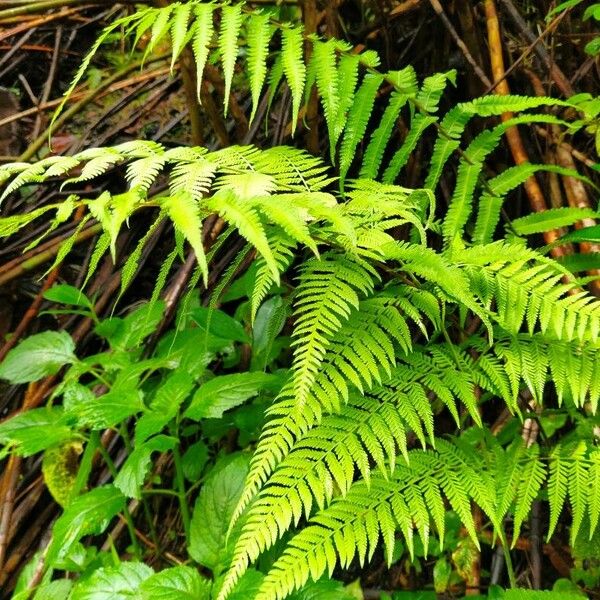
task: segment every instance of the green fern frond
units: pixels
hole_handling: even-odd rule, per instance
[[[383,80],[383,75],[367,73],[355,96],[349,112],[341,145],[339,163],[340,173],[340,189],[343,189],[346,175],[353,161],[356,148],[363,138],[373,109],[377,92]]]
[[[295,131],[301,104],[304,93],[304,88],[306,77],[306,69],[303,56],[303,28],[300,26],[285,27],[282,31],[282,51],[281,51],[283,71],[286,77],[292,96],[292,136]]]
[[[392,93],[388,104],[378,127],[373,133],[366,151],[363,158],[359,178],[375,179],[377,177],[384,153],[391,137],[394,127],[402,109],[406,104],[409,98],[408,94],[404,94],[394,91]]]
[[[324,42],[317,40],[313,46],[313,52],[311,60],[313,64],[311,66],[314,71],[318,92],[320,96],[325,118],[329,132],[334,132],[335,124],[339,116],[338,112],[340,103],[338,74],[337,67],[336,40],[331,39]],[[332,161],[334,160],[336,139],[330,133],[330,156]]]
[[[170,24],[171,36],[172,55],[171,62],[171,73],[183,49],[189,41],[194,28],[188,27],[193,4],[187,2],[182,4],[176,3],[173,13],[173,17]]]
[[[246,61],[249,75],[249,83],[252,100],[252,110],[249,121],[252,122],[255,116],[260,100],[260,95],[266,79],[267,73],[267,61],[269,45],[273,32],[268,14],[261,14],[254,11],[250,16],[247,23],[247,44],[248,44]]]
[[[232,83],[238,51],[238,39],[244,16],[242,13],[242,3],[231,5],[226,5],[222,7],[221,16],[221,21],[218,40],[218,44],[223,71],[225,84],[224,99],[224,113],[227,114]]]
[[[353,261],[342,255],[330,253],[322,256],[321,260],[313,259],[304,263],[299,279],[295,303],[295,327],[292,344],[295,349],[292,371],[294,393],[299,407],[305,403],[331,340],[350,316],[352,307],[357,308],[360,296],[369,295],[373,290],[374,282],[378,276],[376,271],[363,261]]]
[[[329,130],[330,142],[330,147],[334,149],[334,152],[347,121],[350,109],[354,102],[359,75],[360,61],[359,55],[345,54],[340,57],[337,72],[339,102],[337,115],[335,121],[333,130]]]
[[[195,21],[195,28],[193,33],[192,48],[196,65],[197,95],[198,100],[200,103],[200,92],[205,66],[210,50],[210,46],[214,33],[213,12],[215,6],[211,3],[198,3],[193,6]]]
[[[257,260],[257,268],[253,284],[251,295],[251,320],[253,323],[257,312],[264,299],[275,282],[272,272],[269,266],[263,258],[259,257]],[[294,251],[297,243],[282,231],[277,230],[269,233],[269,245],[272,251],[274,259],[278,266],[278,273],[284,273],[291,263],[294,257]]]
[[[600,331],[600,304],[589,294],[584,292],[569,294],[575,283],[559,283],[564,274],[558,264],[535,254],[526,255],[532,252],[515,245],[500,245],[496,243],[460,251],[460,261],[469,266],[464,271],[471,281],[473,290],[485,305],[494,299],[497,307],[495,313],[490,313],[501,326],[511,333],[517,333],[525,322],[531,334],[538,328],[542,333],[551,334],[557,339],[589,341],[596,342]],[[501,256],[498,251],[509,252],[512,248],[513,256]],[[483,255],[486,249],[494,252],[488,256]],[[519,252],[526,254],[523,258],[517,257]]]

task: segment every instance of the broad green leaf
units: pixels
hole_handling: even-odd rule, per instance
[[[100,429],[114,426],[133,414],[143,411],[142,391],[132,384],[128,386],[116,386],[110,391],[98,397],[94,395],[81,398],[81,402],[70,407],[67,414],[76,418],[81,426],[88,426],[94,429]]]
[[[123,350],[133,349],[140,345],[142,341],[156,330],[162,318],[165,307],[163,300],[145,304],[128,315],[124,318],[119,318],[115,317],[104,320],[97,326],[95,330],[98,335],[107,339],[111,347]]]
[[[191,376],[183,370],[177,369],[165,379],[158,388],[150,404],[149,408],[137,421],[135,431],[135,445],[139,445],[152,435],[161,431],[176,415],[180,407],[191,391],[195,384]]]
[[[315,582],[311,582],[306,585],[300,590],[289,596],[289,600],[355,600],[356,596],[352,592],[347,590],[342,583],[333,579],[322,579]]]
[[[59,505],[66,506],[70,500],[72,492],[76,482],[79,464],[79,456],[83,450],[82,442],[78,441],[70,441],[48,449],[44,452],[42,462],[42,471],[45,484],[48,490]]]
[[[177,370],[185,372],[195,379],[199,378],[204,372],[206,368],[215,357],[217,352],[230,345],[230,341],[219,339],[209,340],[208,348],[206,348],[206,336],[204,332],[196,328],[180,331],[172,331],[166,334],[160,341],[157,347],[156,356],[161,356],[177,365]]]
[[[246,372],[233,374],[217,376],[204,384],[196,391],[190,405],[184,414],[189,418],[198,420],[204,418],[220,418],[224,412],[241,404],[250,398],[256,395],[276,379],[271,375],[258,372]]]
[[[5,379],[14,384],[33,382],[47,376],[56,374],[64,365],[71,364],[77,360],[74,351],[75,345],[69,334],[63,331],[58,332],[48,331],[28,337],[9,352],[4,360],[0,365],[0,379]]]
[[[115,479],[114,484],[125,496],[132,497],[137,499],[141,499],[141,489],[143,485],[151,463],[151,456],[153,452],[164,452],[173,448],[177,443],[177,439],[163,435],[159,435],[152,438],[133,450],[124,463]]]
[[[231,553],[234,540],[232,535],[227,540],[227,533],[231,517],[241,494],[248,471],[249,459],[247,455],[239,454],[216,466],[202,487],[194,508],[191,524],[190,542],[188,548],[189,555],[197,562],[209,568],[215,573],[220,572],[228,563]]]
[[[14,447],[13,451],[17,454],[25,456],[31,455],[71,439],[73,435],[71,428],[65,423],[63,407],[45,407],[26,411],[11,418],[0,424],[0,441],[3,445]]]
[[[194,482],[198,481],[209,459],[209,450],[207,445],[201,440],[200,440],[188,448],[182,456],[182,468],[184,475],[189,481]]]
[[[136,597],[142,583],[153,575],[153,570],[145,564],[137,562],[123,562],[116,567],[103,567],[98,569],[87,578],[76,584],[69,600],[131,600]]]
[[[596,217],[597,213],[591,209],[571,207],[563,207],[561,208],[555,208],[535,213],[513,220],[511,224],[512,229],[519,235],[530,235],[568,226],[573,224],[583,219]]]
[[[257,311],[253,326],[253,358],[260,358],[262,361],[262,368],[266,367],[276,338],[281,332],[285,324],[288,314],[288,308],[280,296],[275,296],[265,301]]]
[[[117,513],[123,509],[125,501],[124,497],[118,489],[111,485],[98,487],[85,494],[74,499],[54,524],[51,543],[48,547],[47,558],[47,564],[52,565],[59,559],[67,554],[75,544],[85,535],[96,535],[103,532]]]
[[[192,320],[209,334],[218,338],[246,343],[250,343],[250,338],[241,323],[220,310],[206,307],[195,308],[191,313]]]
[[[69,597],[69,594],[73,585],[73,581],[66,579],[61,579],[42,585],[36,590],[33,600],[64,600]]]
[[[196,569],[184,565],[163,570],[151,576],[142,583],[139,589],[139,600],[210,600],[212,583],[207,579],[203,578]]]
[[[88,297],[81,291],[75,287],[65,284],[60,284],[52,287],[44,293],[44,298],[53,302],[63,304],[78,306],[92,309],[92,304]]]

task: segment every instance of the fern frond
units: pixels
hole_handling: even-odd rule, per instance
[[[360,296],[364,296],[372,292],[377,273],[364,261],[353,261],[346,257],[328,252],[321,260],[313,259],[305,262],[299,280],[295,303],[295,327],[292,344],[295,349],[292,371],[294,393],[299,407],[304,404],[332,338],[350,316],[352,307],[357,308]]]
[[[557,339],[589,341],[596,342],[600,331],[600,304],[593,296],[584,292],[568,294],[575,284],[559,283],[564,274],[558,264],[519,246],[495,243],[462,250],[457,254],[465,265],[470,265],[464,272],[471,281],[473,290],[485,305],[494,299],[498,310],[490,315],[508,332],[517,333],[525,322],[532,333],[538,328],[542,333],[551,334]],[[512,257],[503,253],[513,251]]]
[[[285,74],[292,96],[292,136],[295,131],[304,92],[304,88],[306,77],[306,69],[303,56],[303,28],[300,26],[291,26],[282,29],[282,48],[281,52],[283,71]]]
[[[393,129],[402,109],[406,104],[409,98],[408,94],[404,94],[394,91],[392,93],[388,104],[378,127],[373,133],[366,151],[363,158],[359,178],[375,179],[377,177],[384,153],[391,137]]]
[[[323,107],[324,114],[330,136],[330,155],[332,161],[335,155],[335,136],[331,135],[334,130],[340,104],[338,74],[337,69],[336,40],[332,39],[323,42],[316,40],[313,46],[312,67],[314,70],[317,87]]]
[[[344,184],[345,178],[352,163],[354,158],[356,148],[364,136],[373,108],[377,92],[383,80],[383,75],[367,73],[364,78],[362,83],[358,90],[350,107],[340,150],[340,189],[344,189]]]
[[[538,164],[521,164],[507,169],[497,176],[487,181],[487,188],[481,195],[478,201],[478,212],[472,241],[477,244],[486,244],[492,241],[492,237],[500,219],[500,212],[505,198],[508,193],[519,186],[536,173],[540,171],[552,172],[576,178],[580,178],[579,174],[573,170],[554,165]]]
[[[249,204],[237,198],[230,190],[223,188],[212,197],[207,203],[207,208],[219,214],[226,220],[237,227],[241,235],[256,248],[266,262],[276,283],[278,283],[280,276],[277,263],[269,245],[264,226],[255,209]]]
[[[443,226],[444,237],[448,240],[458,235],[462,235],[463,229],[471,213],[471,206],[476,186],[486,158],[498,145],[502,137],[509,128],[514,127],[521,123],[541,122],[548,123],[565,123],[551,115],[542,115],[526,115],[507,120],[490,130],[485,131],[478,135],[468,147],[461,158],[455,188]]]
[[[193,3],[186,2],[182,4],[176,3],[173,13],[173,17],[170,24],[171,35],[172,55],[170,68],[171,66],[171,73],[183,49],[187,44],[193,32],[192,28],[188,27]]]
[[[400,148],[396,151],[383,175],[383,183],[393,183],[396,179],[400,171],[407,163],[417,144],[428,127],[437,121],[436,117],[419,113],[414,118],[409,132]]]
[[[225,84],[224,97],[224,114],[227,115],[232,83],[238,51],[238,39],[244,17],[242,13],[242,3],[231,5],[226,5],[222,7],[220,28],[218,39],[218,44],[223,71]]]
[[[182,234],[187,240],[194,251],[206,286],[208,279],[208,266],[202,240],[202,217],[197,202],[189,193],[181,191],[174,195],[168,197],[161,200],[161,208],[168,216],[171,220],[176,230]]]
[[[247,44],[248,44],[246,61],[248,70],[250,89],[252,100],[252,109],[249,121],[252,122],[259,104],[261,91],[266,80],[267,70],[266,64],[268,55],[269,44],[273,33],[268,14],[261,14],[254,11],[250,16],[247,23]]]
[[[196,66],[197,94],[198,101],[200,102],[200,90],[203,79],[203,75],[210,48],[210,44],[212,40],[214,33],[213,15],[214,7],[213,3],[198,3],[194,5],[195,27],[193,35],[192,45]]]
[[[259,307],[275,282],[272,272],[269,266],[262,257],[258,257],[257,262],[257,269],[254,280],[251,295],[251,321],[253,322]],[[284,273],[291,263],[294,257],[294,250],[297,243],[282,231],[274,231],[269,233],[269,245],[272,251],[274,259],[278,266],[279,273]]]
[[[330,142],[330,146],[335,150],[340,137],[346,125],[349,115],[349,111],[354,102],[359,74],[360,60],[359,56],[350,54],[343,54],[340,59],[337,71],[339,104],[333,130],[329,130]]]

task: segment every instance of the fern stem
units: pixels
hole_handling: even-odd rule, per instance
[[[175,471],[175,479],[177,490],[186,540],[189,544],[190,536],[190,528],[191,518],[187,502],[184,476],[180,451],[177,444],[173,449],[173,456]]]
[[[92,431],[85,448],[71,493],[71,499],[79,495],[80,492],[85,486],[92,469],[93,458],[100,444],[100,435],[98,431]]]
[[[131,513],[126,503],[123,508],[123,516],[125,520],[130,537],[131,544],[134,550],[134,554],[139,558],[142,556],[142,552],[138,542],[135,528]],[[115,465],[105,447],[99,442],[98,450],[114,480],[117,477],[118,473]]]
[[[510,549],[507,540],[505,532],[502,527],[499,532],[499,536],[503,554],[506,566],[509,582],[511,588],[517,588],[517,583],[510,553]]]

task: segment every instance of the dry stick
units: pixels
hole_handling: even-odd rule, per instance
[[[591,206],[587,193],[582,181],[571,176],[563,175],[562,179],[569,206],[579,208],[590,208]],[[561,167],[572,170],[576,172],[577,169],[572,156],[569,151],[557,144],[555,149],[556,161]],[[541,80],[531,70],[525,70],[532,83],[536,95],[541,96],[545,95]],[[581,253],[596,253],[600,252],[600,245],[584,242],[579,245]],[[592,218],[585,218],[575,224],[575,228],[579,229],[596,225],[596,221]],[[557,125],[550,125],[549,130],[552,140],[556,140],[560,139],[561,133]],[[590,283],[590,289],[596,296],[600,296],[600,280],[595,280]],[[596,269],[588,271],[588,275],[595,277],[600,276],[600,271]]]
[[[307,151],[316,156],[319,152],[319,126],[318,103],[318,97],[315,85],[311,89],[308,104],[306,110],[306,129],[305,140]],[[318,17],[316,0],[303,0],[302,5],[303,16],[305,32],[308,35],[315,34],[317,30]],[[312,45],[307,38],[305,40],[304,47],[306,63],[308,64],[312,51]]]
[[[72,5],[80,5],[80,9],[96,5],[105,5],[109,3],[109,0],[56,0],[41,0],[37,2],[29,2],[21,6],[18,6],[0,11],[0,20],[18,17],[32,13],[45,11],[49,9],[62,7]],[[137,3],[137,0],[119,0],[119,3]]]
[[[3,565],[8,542],[17,484],[21,470],[22,458],[15,455],[11,455],[3,481],[2,490],[2,501],[0,523],[0,571]],[[50,288],[58,278],[59,268],[54,268],[46,278],[41,288],[11,337],[0,349],[0,363],[16,344],[27,329],[29,325],[38,313],[43,300],[43,293]],[[22,408],[23,413],[31,407],[32,397],[37,386],[33,384],[29,384]],[[74,222],[80,221],[83,215],[83,210],[79,209],[75,212]]]
[[[493,85],[484,72],[475,60],[466,45],[460,37],[450,20],[448,18],[439,0],[429,0],[430,3],[433,9],[439,17],[467,61],[472,67],[475,73],[486,87],[490,88]]]
[[[551,544],[543,544],[542,549],[543,553],[548,556],[553,566],[557,571],[561,577],[569,577],[570,573],[570,566],[560,554],[555,546]],[[531,547],[531,541],[525,538],[521,537],[514,541],[514,547],[519,550],[526,551],[530,551]],[[491,544],[493,543],[492,532],[483,530],[485,531],[480,532],[480,538]],[[569,549],[567,546],[560,549],[568,553]],[[496,538],[495,544],[500,544],[499,540]]]
[[[98,99],[114,92],[138,83],[169,73],[170,67],[162,67],[151,71],[148,71],[136,76],[127,79],[110,86],[102,93],[98,95]],[[54,108],[61,104],[63,97],[39,104],[40,106],[31,108],[9,116],[0,121],[0,126],[7,124],[38,113],[39,111]],[[71,94],[68,100],[78,100],[84,97],[88,92],[79,91]],[[150,59],[147,64],[154,61],[154,59]],[[80,86],[79,90],[83,89]]]
[[[38,105],[48,101],[54,80],[60,52],[59,53],[62,36],[62,26],[59,25],[56,32],[53,53],[49,73]],[[39,134],[41,127],[42,121],[40,112],[38,112],[32,135],[35,139]]]
[[[533,500],[530,516],[530,537],[531,549],[530,556],[532,576],[532,589],[537,590],[542,589],[542,542],[541,519],[541,504],[540,500]]]
[[[237,101],[234,94],[230,93],[228,101],[229,110],[235,122],[235,133],[238,140],[243,138],[247,134],[249,127],[245,112],[241,107]],[[208,81],[212,84],[218,94],[224,98],[225,87],[223,78],[217,69],[213,65],[207,64],[205,67],[204,75]]]
[[[79,12],[75,9],[65,9],[65,10],[38,18],[19,25],[11,29],[0,32],[0,42],[20,33],[46,24],[53,21],[58,20],[76,13]]]
[[[510,90],[505,77],[506,73],[504,68],[503,49],[497,12],[494,0],[485,0],[485,8],[492,75],[495,82],[494,87],[495,93],[499,95],[510,95]],[[517,127],[514,126],[506,130],[505,134],[516,165],[519,165],[530,162]],[[531,176],[526,180],[524,185],[531,209],[535,212],[541,212],[546,210],[547,206],[543,193],[535,176]],[[546,244],[551,244],[559,238],[559,233],[554,229],[543,234]],[[565,249],[560,246],[556,246],[551,249],[552,256],[557,257],[565,255]],[[513,113],[505,113],[500,117],[504,122],[509,120],[513,117]]]
[[[397,17],[403,15],[416,9],[420,7],[422,0],[406,0],[402,2],[397,6],[389,13],[389,17]]]
[[[37,28],[34,27],[28,30],[16,43],[5,46],[9,51],[5,53],[0,62],[0,67],[10,60],[15,53],[21,48],[25,50],[32,47],[24,43],[36,32]],[[4,49],[4,45],[2,48]]]
[[[531,44],[511,66],[508,70],[504,70],[502,55],[500,57],[502,64],[502,73],[498,75],[498,79],[495,79],[495,83],[485,92],[488,94],[495,90],[501,83],[505,82],[506,79],[535,48],[540,41],[541,41],[559,25],[570,9],[567,9],[553,20],[540,35],[536,38],[535,42]],[[499,23],[497,13],[494,3],[495,22]],[[488,27],[488,39],[490,35],[489,32],[489,24]],[[487,0],[486,1],[486,14],[487,16]],[[499,24],[497,26],[499,37]],[[489,18],[485,18],[489,23]],[[495,92],[501,94],[503,92]]]
[[[32,270],[49,261],[57,255],[64,240],[68,235],[60,236],[60,238],[44,251],[35,253],[32,257],[17,263],[17,265],[4,272],[0,272],[0,286],[14,279],[19,277],[24,273]],[[77,244],[90,238],[103,230],[101,224],[95,224],[78,233],[75,243]]]
[[[558,141],[558,145],[566,151],[570,153],[573,157],[586,166],[591,169],[596,169],[597,163],[591,159],[585,154],[575,148],[566,142],[562,141]],[[534,128],[537,134],[552,141],[553,143],[557,143],[557,140],[552,139],[552,135],[545,129],[541,126],[537,125]]]
[[[0,348],[0,364],[8,353],[17,343],[39,311],[39,309],[43,301],[43,295],[54,283],[58,276],[58,269],[53,269],[45,280],[41,288],[11,336]]]
[[[1,513],[0,520],[0,571],[5,561],[11,519],[13,511],[16,492],[16,488],[20,473],[22,461],[22,457],[13,454],[9,457],[2,481],[2,498],[0,506]],[[29,383],[25,396],[22,410],[24,411],[31,407],[32,398],[34,398],[37,387],[36,383]]]
[[[54,131],[66,123],[72,117],[81,111],[85,106],[91,102],[103,91],[107,89],[114,83],[130,72],[142,66],[143,62],[141,59],[125,67],[107,79],[95,89],[87,93],[81,100],[64,112],[36,139],[20,157],[20,161],[26,161],[32,158],[35,154],[48,140]],[[163,59],[167,55],[166,53],[151,59],[146,62],[154,62]]]
[[[228,134],[225,122],[221,115],[221,111],[218,107],[208,87],[208,82],[205,80],[201,82],[200,91],[202,106],[210,121],[214,132],[220,145],[226,147],[230,145],[229,134]]]
[[[531,30],[511,0],[500,0],[505,8],[507,13],[515,25],[526,40],[533,45],[533,50],[538,56],[544,65],[549,69],[550,75],[563,95],[567,98],[575,94],[570,82],[548,53],[544,44]]]
[[[32,524],[28,524],[27,528],[20,538],[17,546],[11,548],[11,554],[6,560],[3,568],[0,572],[0,589],[5,589],[4,586],[9,577],[19,566],[24,557],[35,548],[42,535],[42,528],[50,519],[56,508],[54,503],[46,503],[41,512],[37,514]],[[40,477],[37,484],[38,488],[43,488],[43,482]]]
[[[202,122],[199,103],[198,99],[196,75],[194,69],[195,61],[191,49],[187,46],[183,51],[179,62],[186,99],[191,130],[192,144],[199,146],[204,145],[204,140],[202,128]]]

